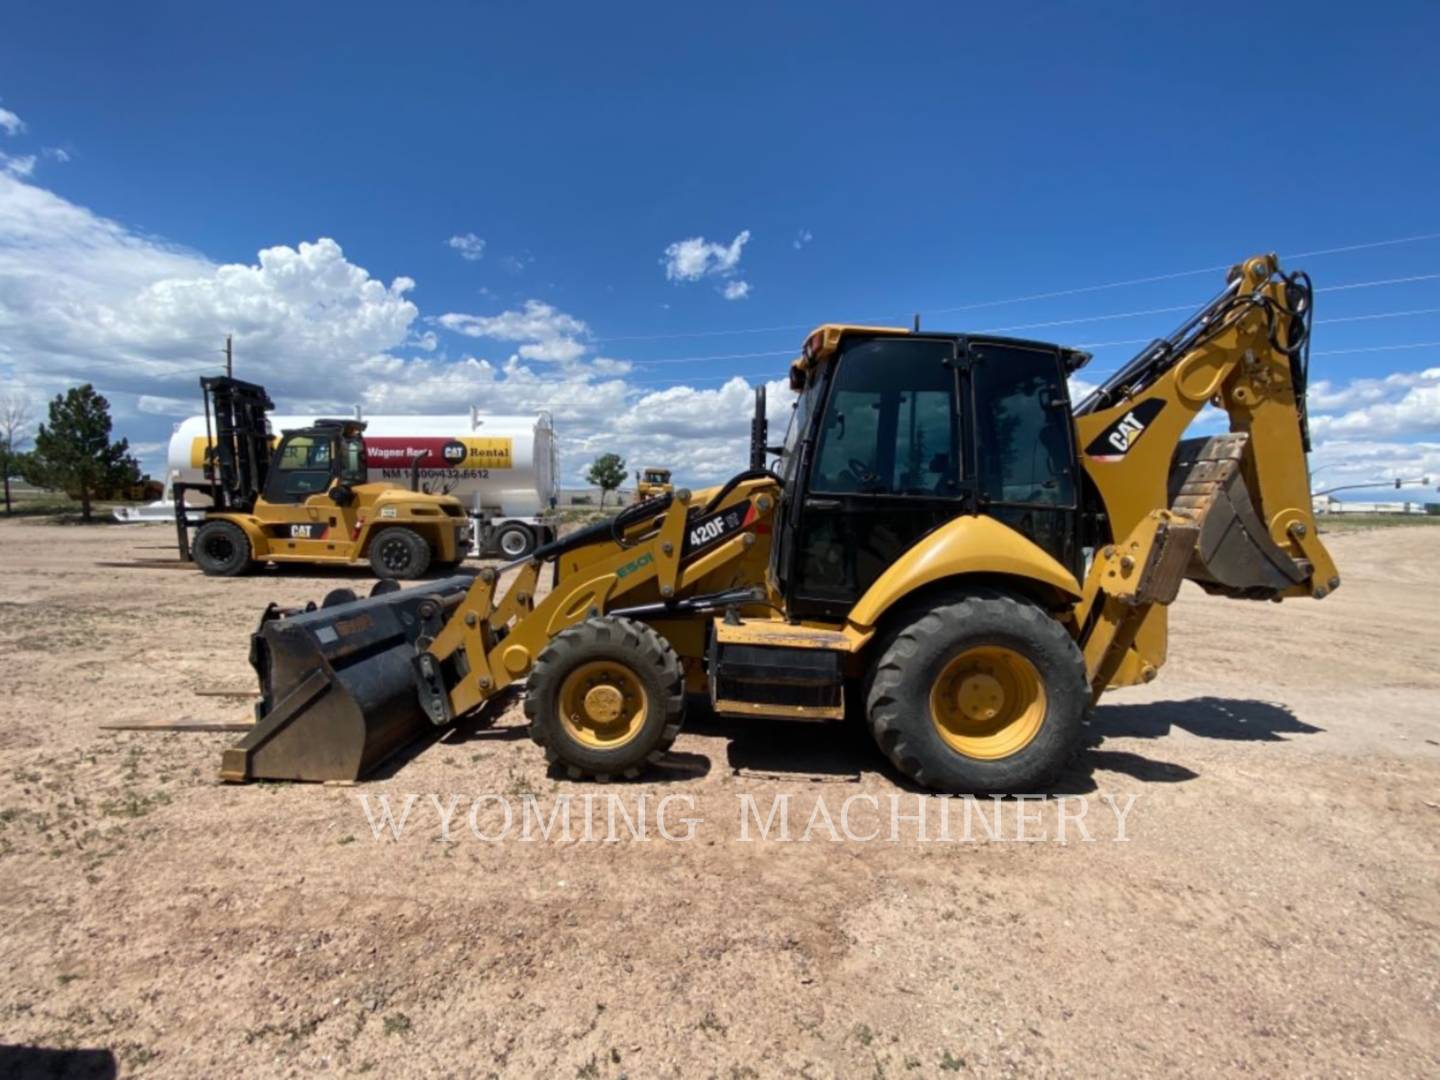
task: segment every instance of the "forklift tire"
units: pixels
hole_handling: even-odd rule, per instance
[[[195,562],[206,575],[230,577],[237,576],[250,572],[254,567],[251,544],[243,529],[231,522],[218,520],[206,522],[197,529],[192,545],[192,556]]]
[[[509,524],[497,531],[493,543],[494,547],[508,562],[528,557],[536,548],[537,544],[534,532],[523,524]]]
[[[421,577],[430,565],[432,554],[429,544],[413,530],[403,527],[390,527],[379,532],[370,543],[368,554],[372,569],[376,576],[383,579],[409,580]]]
[[[528,678],[524,708],[532,740],[545,750],[547,760],[574,779],[590,776],[602,782],[618,777],[635,778],[647,764],[660,760],[680,732],[685,704],[683,669],[675,650],[649,626],[625,617],[593,617],[556,635],[539,656]]]
[[[930,609],[914,612],[914,619],[894,633],[882,649],[872,675],[866,701],[870,726],[876,742],[900,771],[926,788],[957,794],[1028,794],[1044,790],[1068,763],[1079,745],[1091,701],[1082,653],[1062,625],[1037,605],[1005,593],[988,590],[950,597]]]

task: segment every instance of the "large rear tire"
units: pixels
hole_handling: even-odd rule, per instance
[[[248,537],[240,526],[228,521],[217,520],[205,522],[197,529],[191,548],[193,560],[206,575],[229,577],[237,576],[250,572],[254,567],[252,547]]]
[[[407,580],[421,577],[430,565],[432,554],[429,544],[413,530],[403,527],[391,527],[379,532],[372,540],[368,550],[368,556],[373,570],[378,578],[386,579]]]
[[[867,698],[868,719],[876,742],[900,771],[925,787],[952,793],[1034,793],[1048,787],[1069,761],[1079,744],[1089,705],[1089,690],[1081,651],[1062,625],[1037,605],[1003,593],[987,591],[951,598],[921,612],[891,636],[875,665]]]
[[[681,661],[671,646],[649,626],[624,617],[595,617],[559,633],[539,656],[529,677],[524,707],[533,740],[544,749],[549,762],[562,766],[571,778],[590,776],[605,782],[613,777],[635,778],[647,764],[660,760],[679,734],[684,710],[684,682]]]

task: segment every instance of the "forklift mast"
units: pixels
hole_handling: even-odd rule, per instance
[[[205,410],[206,434],[202,483],[175,482],[172,487],[178,548],[182,561],[191,561],[189,528],[202,522],[207,509],[245,513],[251,510],[263,489],[271,460],[270,432],[266,415],[274,406],[263,386],[225,376],[210,376],[200,378]],[[205,494],[212,501],[209,508],[187,506],[186,493],[192,490]]]
[[[212,490],[215,509],[248,512],[263,489],[271,461],[271,434],[266,415],[274,406],[265,389],[259,385],[225,376],[201,377],[200,383],[204,397],[207,434],[207,447],[204,472]]]

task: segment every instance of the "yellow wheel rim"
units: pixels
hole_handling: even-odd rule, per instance
[[[1048,707],[1044,685],[1034,664],[1018,652],[1002,646],[979,646],[965,650],[947,663],[932,687],[930,697],[931,719],[944,742],[958,753],[974,759],[991,760],[1007,757],[1025,748],[1042,728]]]
[[[624,745],[636,737],[643,728],[648,707],[648,699],[642,683],[632,670],[620,663],[611,661],[594,661],[580,666],[563,681],[559,695],[559,707],[562,724],[572,738],[591,748],[611,749]]]

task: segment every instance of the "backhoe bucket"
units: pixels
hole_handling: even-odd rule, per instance
[[[418,700],[415,670],[419,638],[432,637],[463,598],[473,578],[456,576],[359,600],[332,596],[322,608],[284,613],[271,604],[252,637],[251,662],[259,678],[261,694],[255,727],[239,744],[223,752],[221,779],[237,783],[252,780],[355,781],[433,726]]]
[[[1207,592],[1247,599],[1270,599],[1311,577],[1312,569],[1308,561],[1296,560],[1274,543],[1257,511],[1244,478],[1244,461],[1249,437],[1243,432],[1223,436],[1185,440],[1178,445],[1170,478],[1171,508],[1188,516],[1200,530],[1185,576],[1201,585]]]

